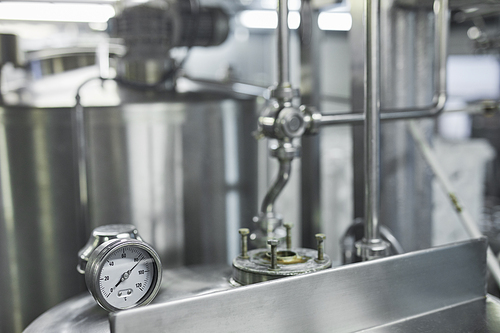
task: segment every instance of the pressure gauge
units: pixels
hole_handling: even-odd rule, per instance
[[[162,273],[162,266],[158,255],[152,247],[140,239],[134,226],[129,225],[114,225],[97,228],[87,245],[99,243],[98,239],[102,239],[103,229],[108,231],[112,230],[115,234],[104,237],[105,241],[91,250],[85,248],[80,251],[81,262],[78,270],[84,270],[86,284],[88,289],[98,304],[103,308],[109,311],[118,311],[148,304],[154,299],[160,289]],[[82,253],[90,253],[90,256],[83,259]],[[138,239],[130,238],[129,235],[137,235]],[[84,261],[86,267],[81,267]],[[136,231],[131,232],[131,227]]]

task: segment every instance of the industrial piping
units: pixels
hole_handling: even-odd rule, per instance
[[[448,24],[448,20],[449,0],[435,0],[433,4],[434,17],[435,27],[434,32],[435,44],[434,61],[435,65],[434,80],[435,92],[432,101],[432,105],[425,107],[413,108],[381,109],[380,118],[382,121],[432,117],[437,116],[443,111],[446,101],[446,68],[447,54]],[[323,114],[321,117],[321,126],[330,125],[360,123],[364,121],[365,115],[361,113],[340,113],[336,114]]]
[[[381,239],[380,234],[380,142],[380,54],[379,50],[380,44],[379,20],[380,16],[380,0],[367,0],[365,3],[364,14],[366,43],[365,76],[365,96],[364,100],[365,118],[365,207],[364,238],[356,244],[357,254],[365,261],[380,258],[389,255],[389,251],[390,245]]]

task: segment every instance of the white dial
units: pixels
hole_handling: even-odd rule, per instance
[[[150,246],[143,242],[135,240],[119,240],[115,239],[105,243],[97,248],[89,260],[86,273],[86,282],[91,293],[99,304],[104,308],[111,311],[126,309],[149,303],[157,294],[161,280],[161,265],[157,254]]]
[[[154,273],[154,263],[153,259],[145,250],[131,246],[127,246],[114,251],[107,257],[99,275],[99,288],[109,304],[115,307],[124,309],[136,303],[147,294],[151,286],[152,280]]]

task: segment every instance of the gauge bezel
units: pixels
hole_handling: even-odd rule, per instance
[[[100,245],[94,250],[89,258],[85,271],[85,281],[89,291],[99,305],[104,309],[111,312],[124,310],[149,304],[155,298],[159,291],[161,285],[162,275],[162,266],[159,256],[153,248],[145,242],[132,239],[112,239]],[[118,308],[107,302],[99,287],[99,275],[108,257],[116,251],[128,246],[136,247],[146,251],[150,254],[153,259],[154,271],[153,281],[148,291],[139,301],[124,308]]]

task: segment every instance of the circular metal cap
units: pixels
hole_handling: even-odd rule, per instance
[[[271,253],[266,249],[257,249],[248,252],[248,259],[238,257],[233,260],[233,272],[231,281],[234,284],[246,285],[285,277],[309,273],[329,268],[331,267],[332,263],[329,257],[325,253],[324,261],[318,262],[316,260],[318,251],[304,248],[288,249],[279,248],[277,251],[277,263],[280,270],[275,270],[271,269]]]
[[[279,114],[277,120],[279,131],[279,135],[277,136],[290,138],[299,137],[304,133],[306,128],[303,113],[297,108],[289,106],[282,109]]]
[[[95,228],[92,233],[87,243],[78,253],[78,260],[77,271],[82,274],[85,274],[85,269],[89,258],[93,251],[100,245],[109,240],[114,239],[135,239],[142,241],[135,226],[130,224],[114,224],[110,225],[106,225]]]

